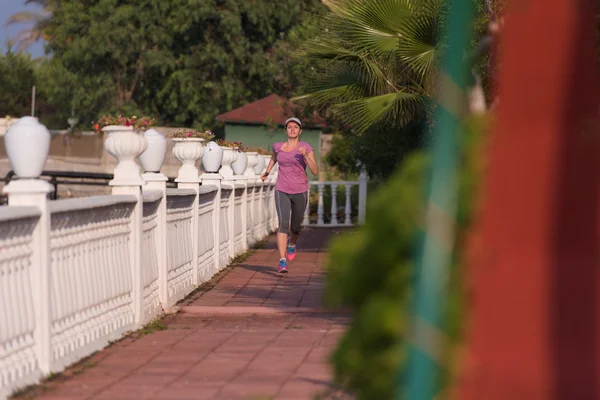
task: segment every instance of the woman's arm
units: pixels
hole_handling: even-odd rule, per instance
[[[273,154],[265,171],[260,177],[263,182],[268,178],[268,176],[270,173],[275,164],[276,160],[276,154]]]
[[[316,176],[319,172],[318,163],[317,165],[316,159],[314,155],[314,151],[309,151],[311,152],[307,154],[307,150],[304,146],[299,148],[299,152],[303,155],[311,172]]]

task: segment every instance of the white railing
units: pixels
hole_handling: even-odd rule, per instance
[[[168,251],[167,266],[167,285],[168,291],[167,304],[172,305],[186,296],[194,287],[194,276],[195,270],[193,266],[193,215],[195,211],[194,206],[196,194],[193,190],[187,189],[169,189],[167,192],[167,247]]]
[[[332,227],[347,226],[364,223],[366,214],[367,182],[367,176],[364,172],[359,175],[358,181],[309,181],[311,188],[316,189],[309,192],[309,197],[317,196],[316,218],[311,218],[316,213],[311,213],[311,203],[310,198],[305,211],[303,222],[303,226],[328,226]],[[329,195],[331,203],[328,210],[325,209],[325,187],[329,187]],[[344,198],[343,202],[338,201],[338,188],[343,188],[343,194]],[[353,189],[355,186],[358,190],[354,197],[355,199],[356,213],[353,209]]]
[[[37,342],[36,338],[39,333],[36,329],[36,321],[40,317],[36,302],[40,300],[35,296],[37,289],[31,278],[39,273],[39,266],[34,259],[40,255],[35,254],[36,229],[40,218],[40,210],[36,207],[12,207],[12,211],[3,207],[0,211],[0,342],[2,351],[0,355],[0,397],[8,394],[8,389],[25,385],[38,379],[42,374],[39,363]]]
[[[147,267],[142,268],[142,300],[143,314],[142,319],[143,323],[151,320],[160,314],[162,310],[160,299],[159,284],[159,258],[161,244],[159,240],[160,226],[160,207],[163,196],[161,192],[153,192],[144,196],[143,215],[143,223],[142,250],[141,259],[142,265]]]
[[[8,196],[8,206],[0,206],[0,400],[17,389],[61,370],[153,320],[224,268],[235,257],[276,229],[277,223],[274,200],[275,178],[263,183],[250,167],[241,175],[232,175],[223,164],[219,173],[199,173],[195,165],[202,155],[202,145],[198,142],[179,143],[172,152],[183,164],[179,171],[176,189],[166,189],[167,177],[159,172],[146,172],[142,176],[134,160],[148,146],[158,145],[131,131],[107,134],[105,147],[119,159],[111,185],[112,195],[53,201],[47,199],[53,187],[45,181],[31,177],[12,180],[2,191]],[[164,159],[165,147],[153,147],[147,170],[161,170],[154,160]],[[351,182],[317,183],[319,198],[319,220],[323,225],[323,185],[357,185]],[[367,191],[359,202],[359,221],[365,217],[361,207]],[[26,130],[39,123],[30,119],[22,128]],[[232,159],[223,157],[222,163],[231,163]],[[352,223],[347,214],[343,224]]]
[[[215,229],[215,212],[217,208],[215,203],[218,192],[218,187],[209,185],[202,186],[199,196],[199,210],[198,208],[199,217],[198,254],[198,275],[197,282],[200,283],[207,281],[216,273],[215,262],[215,239],[214,235]]]
[[[98,349],[107,345],[109,341],[122,336],[126,332],[134,328],[133,280],[130,265],[131,256],[129,245],[131,229],[130,221],[136,202],[135,196],[102,196],[79,199],[59,200],[51,203],[49,208],[51,221],[48,253],[51,259],[48,284],[50,289],[48,302],[50,306],[50,370],[59,370]]]
[[[249,188],[256,196],[248,196],[248,180],[231,181],[223,180],[196,183],[197,190],[186,188],[155,190],[150,188],[139,195],[123,194],[51,201],[43,195],[29,194],[36,206],[18,206],[20,196],[9,194],[9,206],[0,207],[0,360],[0,398],[5,398],[15,389],[37,381],[48,374],[60,371],[159,316],[228,264],[232,258],[249,248],[249,236],[243,232],[253,232],[252,240],[258,241],[271,232],[262,222],[276,218],[264,196],[272,196],[273,182],[250,181]]]

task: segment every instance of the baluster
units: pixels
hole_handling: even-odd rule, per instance
[[[337,216],[337,201],[336,197],[337,193],[337,187],[338,185],[332,182],[331,187],[331,201],[332,199],[331,208],[331,224],[334,225],[338,223]]]
[[[364,224],[366,219],[366,211],[367,189],[367,173],[363,169],[359,176],[359,190],[358,213],[358,224]]]
[[[347,183],[345,186],[346,197],[345,208],[345,219],[344,223],[347,225],[351,225],[351,193],[352,185],[351,185]]]
[[[324,184],[320,183],[318,185],[318,198],[317,223],[318,225],[322,225],[324,224],[323,215],[324,209],[323,200]]]
[[[303,225],[304,225],[308,226],[310,223],[309,217],[310,209],[310,187],[309,185],[309,190],[307,194],[307,202],[306,207],[304,212]]]

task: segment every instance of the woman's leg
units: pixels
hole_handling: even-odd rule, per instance
[[[308,203],[308,192],[303,193],[295,194],[291,196],[291,223],[290,232],[291,230],[290,246],[295,246],[297,240],[299,236],[301,230],[301,226],[304,215],[305,210]]]
[[[277,245],[281,260],[286,257],[287,242],[290,229],[291,203],[289,195],[276,190],[275,195],[275,200],[276,210],[279,222],[277,237]]]

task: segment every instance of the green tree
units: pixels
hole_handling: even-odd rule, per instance
[[[384,124],[377,124],[369,128],[362,134],[358,134],[348,129],[337,132],[333,137],[332,149],[325,158],[328,164],[335,167],[342,173],[360,173],[360,168],[364,168],[371,179],[385,181],[394,173],[398,165],[411,153],[422,148],[423,142],[423,135],[426,128],[426,123],[424,119],[415,119],[400,128],[394,128]]]
[[[19,117],[31,114],[31,99],[32,87],[35,83],[36,64],[29,54],[18,54],[9,50],[7,54],[0,57],[0,91],[0,118],[9,115],[15,117]]]
[[[63,69],[71,76],[72,103],[78,114],[89,120],[104,112],[141,112],[157,116],[162,124],[204,127],[212,127],[218,114],[286,87],[292,79],[288,73],[282,73],[283,65],[274,50],[278,42],[285,40],[288,32],[319,6],[318,0],[284,0],[275,7],[267,0],[246,1],[242,0],[135,0],[124,2],[113,0],[49,0],[55,9],[50,22],[48,48],[53,55],[56,71]]]
[[[214,117],[220,113],[265,96],[273,92],[285,95],[295,83],[293,78],[285,63],[285,56],[276,49],[287,40],[289,31],[308,17],[319,4],[317,0],[283,0],[275,7],[267,0],[249,2],[241,0],[228,0],[219,2],[203,1],[187,14],[178,27],[177,42],[184,44],[176,54],[176,61],[180,67],[174,69],[155,98],[161,114],[170,120],[182,124],[198,123],[205,127],[214,124]],[[198,116],[198,110],[202,110],[202,114]]]
[[[154,1],[141,1],[121,2],[114,0],[80,1],[70,0],[60,1],[52,0],[54,10],[48,29],[49,34],[48,49],[53,53],[54,70],[64,69],[72,79],[68,89],[79,112],[89,119],[101,112],[127,112],[139,109],[133,98],[135,92],[143,84],[146,71],[161,67],[163,63],[168,64],[172,58],[168,50],[173,41],[165,22],[170,18],[170,2]]]

